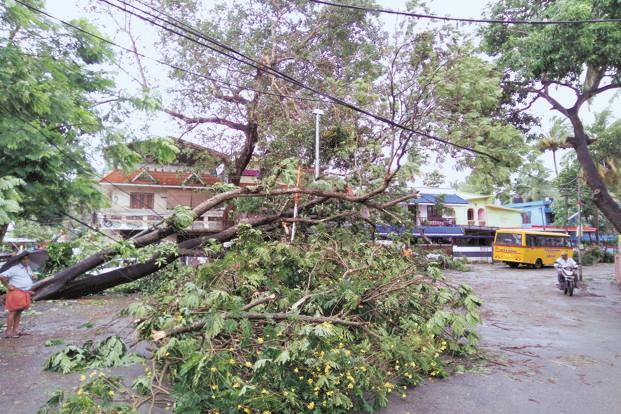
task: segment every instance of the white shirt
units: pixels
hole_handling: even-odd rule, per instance
[[[26,291],[30,290],[33,284],[32,277],[32,271],[30,266],[23,266],[21,263],[14,266],[3,272],[0,276],[5,276],[8,280],[9,284],[13,285],[15,288]]]
[[[565,260],[561,257],[562,258],[558,258],[555,262],[555,267],[559,267],[561,268],[567,266],[577,266],[576,262],[571,258],[569,256],[567,260]]]

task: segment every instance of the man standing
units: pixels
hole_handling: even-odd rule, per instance
[[[556,268],[557,272],[557,279],[559,283],[563,283],[562,274],[561,269],[566,266],[577,267],[577,265],[575,261],[571,258],[569,258],[567,252],[563,252],[560,258],[555,261],[554,266]]]
[[[30,308],[32,292],[30,290],[33,284],[33,279],[36,279],[30,266],[30,262],[27,251],[19,260],[18,264],[4,271],[0,275],[0,281],[7,289],[5,308],[9,313],[7,320],[7,327],[5,336],[10,338],[19,337],[19,326],[22,312]]]

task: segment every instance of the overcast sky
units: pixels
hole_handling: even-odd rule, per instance
[[[116,28],[109,17],[94,13],[88,7],[95,2],[91,0],[47,0],[46,9],[54,16],[65,19],[84,17],[95,21],[101,31],[123,45],[127,45],[126,39],[115,37]],[[465,17],[472,18],[481,17],[485,12],[488,0],[432,0],[425,2],[431,14],[458,17]],[[158,34],[152,28],[141,22],[134,22],[134,31],[138,34],[147,54],[154,54],[157,49],[153,46]],[[611,93],[599,98],[589,106],[585,106],[582,114],[587,123],[593,119],[593,113],[611,107],[611,100],[615,95]],[[549,106],[541,102],[533,107],[533,112],[544,120],[543,131],[546,131],[551,119],[558,114],[550,110]],[[174,123],[162,118],[151,123],[152,127],[156,129],[158,135],[174,134],[179,132]],[[429,165],[423,169],[429,171],[439,167],[447,177],[447,184],[463,178],[464,173],[452,171],[452,165],[439,166]],[[167,68],[147,62],[152,75],[161,82],[159,86],[163,89],[167,88],[166,79]],[[397,10],[405,10],[406,0],[376,0],[380,6]],[[117,84],[130,90],[137,85],[126,75],[119,73],[117,77]],[[386,29],[390,31],[398,19],[408,18],[402,16],[382,15]],[[549,153],[541,157],[547,167],[552,171],[552,157]],[[571,102],[571,94],[559,94],[558,98],[568,104]],[[477,26],[462,26],[462,29],[470,31],[474,35]],[[140,120],[135,124],[142,126],[145,120]],[[620,116],[621,112],[615,108],[615,115]]]

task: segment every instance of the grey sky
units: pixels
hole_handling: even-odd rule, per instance
[[[91,12],[88,8],[95,2],[91,0],[48,0],[46,9],[56,16],[65,19],[84,17],[95,21],[101,31],[123,45],[127,45],[126,39],[115,35],[116,28],[109,16]],[[482,16],[489,1],[485,0],[430,0],[425,3],[432,14],[473,18]],[[153,45],[157,38],[157,34],[154,29],[139,21],[134,21],[133,26],[146,54],[154,55],[158,49]],[[177,135],[179,130],[175,123],[165,116],[148,122],[151,126],[148,132],[158,135],[172,134]],[[587,123],[593,119],[593,113],[611,107],[613,93],[609,93],[592,102],[590,106],[585,106],[582,114]],[[533,112],[544,120],[543,131],[547,131],[551,118],[559,115],[549,109],[549,105],[540,102],[533,107]],[[163,92],[168,87],[165,67],[146,61],[150,74],[160,81],[159,88]],[[464,173],[454,171],[451,164],[439,165],[428,165],[424,167],[425,172],[439,167],[447,177],[447,183],[463,179]],[[131,92],[136,90],[137,84],[126,74],[119,72],[117,76],[117,84]],[[375,0],[383,7],[404,10],[406,0]],[[382,19],[387,30],[391,29],[399,19],[404,19],[408,17],[388,15],[383,15]],[[549,153],[542,156],[546,166],[552,171],[552,157]],[[571,94],[559,92],[558,98],[565,103],[571,102]],[[478,26],[465,26],[473,35]],[[146,123],[144,119],[138,119],[136,124],[141,126]],[[615,108],[615,115],[620,116],[621,112]]]

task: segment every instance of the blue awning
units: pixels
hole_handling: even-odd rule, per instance
[[[460,226],[417,226],[410,229],[412,236],[419,236],[424,235],[428,237],[445,237],[464,236],[464,229]],[[404,226],[395,226],[377,225],[376,230],[377,234],[386,236],[392,233],[399,235],[409,232]]]
[[[415,199],[410,200],[409,204],[430,204],[435,205],[439,203],[444,204],[460,204],[467,205],[468,203],[467,201],[455,194],[437,194],[419,193],[420,197]]]

